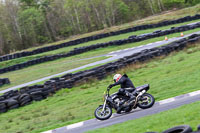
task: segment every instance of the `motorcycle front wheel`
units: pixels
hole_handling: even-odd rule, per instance
[[[141,109],[146,109],[152,107],[154,105],[155,101],[154,97],[150,94],[146,93],[142,95],[139,99],[138,103],[138,107],[143,108]]]
[[[101,105],[95,110],[94,114],[97,119],[101,120],[105,120],[110,118],[112,114],[112,108],[108,106],[105,106],[104,112],[103,109],[103,105]]]

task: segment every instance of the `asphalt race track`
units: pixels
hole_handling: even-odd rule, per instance
[[[20,88],[33,84],[50,79],[51,78],[55,77],[69,73],[82,69],[93,66],[100,64],[106,63],[109,62],[122,58],[126,56],[128,56],[141,51],[145,49],[148,49],[156,47],[167,44],[174,41],[184,38],[185,38],[193,34],[200,34],[200,31],[190,34],[186,35],[183,37],[179,37],[171,38],[167,41],[165,41],[165,40],[152,43],[151,43],[144,45],[136,47],[126,49],[115,51],[109,53],[104,55],[98,56],[96,57],[109,56],[110,58],[99,61],[92,63],[76,68],[69,70],[56,74],[46,77],[36,80],[26,83],[9,88],[4,90],[0,91],[0,93],[4,93],[9,91],[12,90]]]
[[[156,102],[152,108],[143,110],[141,109],[137,109],[127,114],[113,114],[113,115],[110,119],[102,121],[96,120],[98,119],[93,119],[77,123],[63,127],[48,131],[42,133],[82,133],[87,131],[105,127],[113,125],[119,123],[125,122],[125,121],[137,119],[142,117],[158,113],[164,111],[176,108],[181,106],[185,104],[189,104],[200,100],[200,91],[196,91],[194,92],[178,96],[164,100],[157,102]]]

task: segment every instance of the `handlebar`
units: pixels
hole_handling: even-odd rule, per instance
[[[109,92],[111,88],[107,87],[107,90],[106,92],[109,96]]]

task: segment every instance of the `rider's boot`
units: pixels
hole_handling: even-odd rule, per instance
[[[130,106],[134,103],[135,99],[135,96],[131,96],[129,100],[126,102],[124,103],[123,101],[123,104],[119,105],[117,109],[117,113],[119,114],[123,108],[126,108]]]
[[[120,114],[122,109],[122,103],[117,104],[119,105],[115,105],[117,106],[116,109],[116,113]]]
[[[116,113],[120,114],[122,109],[125,107],[124,104],[120,106],[118,106],[116,111],[118,111]]]

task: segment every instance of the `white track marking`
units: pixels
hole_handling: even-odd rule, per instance
[[[131,48],[126,48],[128,49],[123,49],[125,50],[129,50]]]
[[[143,45],[142,45],[140,46],[136,47],[139,48],[143,47]]]
[[[115,52],[116,51],[113,51],[108,54],[111,54]]]
[[[122,49],[124,50],[120,50],[123,51],[127,51],[127,49]]]
[[[160,101],[159,100],[159,104],[164,104],[175,101],[175,98],[171,98],[167,99],[164,100]]]
[[[123,50],[117,50],[119,51],[115,51],[115,52],[119,52]]]
[[[79,127],[83,126],[83,122],[78,122],[80,123],[76,123],[71,125],[66,126],[67,130]]]
[[[113,118],[114,117],[113,113],[112,116],[109,118]]]
[[[113,57],[118,55],[116,54],[112,54],[105,56],[108,57],[112,56]]]
[[[154,43],[150,43],[148,44],[146,45],[148,46],[153,44]]]
[[[198,91],[197,91],[189,93],[190,96],[194,96],[200,94],[200,90]]]
[[[43,133],[52,133],[52,130],[48,130],[50,131],[40,132]]]
[[[159,43],[163,41],[158,41],[155,43]]]

